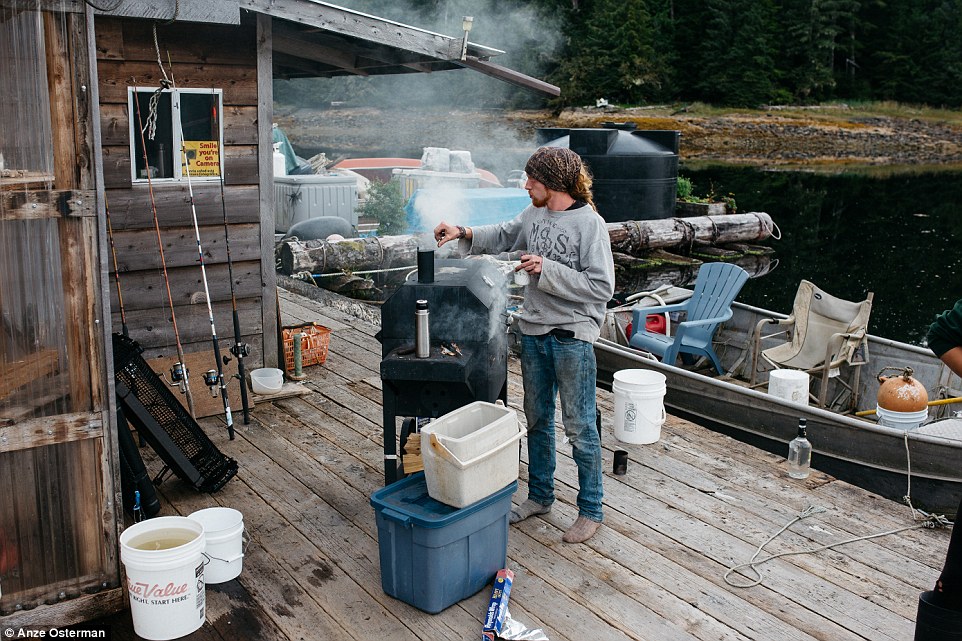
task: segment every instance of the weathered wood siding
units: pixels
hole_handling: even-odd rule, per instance
[[[113,430],[108,429],[110,385],[106,367],[100,238],[95,170],[97,140],[92,92],[92,13],[55,9],[39,12],[29,2],[13,3],[12,14],[23,20],[5,22],[0,30],[0,42],[28,33],[38,45],[35,59],[24,59],[25,74],[8,73],[0,115],[0,131],[20,131],[1,145],[15,168],[31,171],[23,179],[15,175],[0,182],[0,255],[4,255],[2,281],[4,326],[13,329],[0,340],[0,363],[11,375],[0,386],[0,485],[5,491],[0,494],[0,629],[19,629],[41,615],[61,626],[122,607],[117,539],[120,521],[117,452]],[[27,104],[41,122],[49,119],[49,132],[40,135],[9,106]],[[40,91],[51,97],[49,104],[30,101]]]
[[[253,21],[239,25],[219,25],[178,22],[157,25],[157,37],[166,72],[178,88],[215,88],[223,90],[224,188],[235,292],[244,340],[252,345],[251,368],[263,364],[265,308],[275,315],[275,295],[264,293],[274,269],[271,259],[262,261],[260,173],[258,169],[258,99],[256,26]],[[128,113],[128,86],[154,87],[162,77],[150,20],[97,17],[96,42],[104,179],[129,334],[145,348],[147,357],[176,355],[176,345],[148,184],[131,182],[130,118],[137,115]],[[212,368],[211,335],[186,180],[175,182],[153,182],[153,199],[171,290],[178,333],[185,352],[210,351]],[[223,354],[233,341],[232,311],[220,183],[195,181],[192,186],[215,322]],[[111,306],[114,328],[121,329],[120,308],[115,286]]]

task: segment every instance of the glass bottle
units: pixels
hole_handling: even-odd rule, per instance
[[[806,427],[807,422],[805,418],[799,418],[798,435],[789,443],[788,464],[788,474],[791,478],[802,479],[807,478],[810,473],[810,468],[812,449],[811,445],[807,438]]]

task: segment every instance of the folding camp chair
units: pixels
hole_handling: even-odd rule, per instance
[[[791,315],[785,319],[763,319],[757,324],[754,332],[751,383],[755,388],[760,358],[774,369],[791,369],[803,371],[819,379],[819,394],[815,399],[819,407],[826,407],[829,379],[834,378],[851,392],[850,408],[857,406],[857,392],[860,367],[868,361],[867,328],[874,293],[868,292],[866,300],[859,302],[851,302],[832,296],[808,281],[802,280],[797,291]],[[761,341],[783,334],[788,335],[791,330],[791,340],[761,351]],[[840,378],[840,367],[845,363],[854,369],[850,384]],[[761,336],[766,325],[777,325],[782,330],[773,334]]]

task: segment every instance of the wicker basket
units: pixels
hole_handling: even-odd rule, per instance
[[[285,326],[282,329],[285,359],[285,367],[287,372],[294,372],[294,338],[298,333],[303,333],[301,348],[302,362],[302,367],[325,363],[327,357],[330,338],[330,329],[316,323],[306,323],[301,325]]]

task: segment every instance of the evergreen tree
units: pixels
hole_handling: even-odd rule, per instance
[[[558,77],[563,90],[563,99],[566,104],[592,104],[601,97],[611,102],[638,104],[655,97],[661,89],[661,80],[656,69],[651,22],[644,0],[595,0],[583,3],[578,15],[581,19],[580,28],[574,28],[570,34],[570,53],[560,65]]]
[[[648,10],[651,18],[653,37],[653,53],[652,66],[656,74],[661,80],[661,89],[657,92],[656,101],[671,101],[675,96],[677,52],[674,46],[675,38],[674,0],[647,0]]]
[[[962,102],[962,0],[904,0],[898,3],[890,3],[873,16],[879,27],[870,56],[870,80],[874,97],[912,103],[925,103],[956,107]]]
[[[925,78],[928,89],[926,101],[932,104],[953,107],[962,106],[962,0],[946,0],[938,3],[932,12],[933,33],[931,54],[936,54],[926,59],[929,63],[925,68]]]
[[[774,7],[771,0],[680,0],[675,3],[679,86],[686,97],[711,103],[739,106],[753,106],[769,101],[774,91]]]
[[[782,46],[781,70],[787,87],[795,97],[804,100],[822,100],[833,97],[837,73],[844,74],[847,65],[854,63],[841,48],[841,44],[860,6],[858,0],[778,0],[781,26]]]
[[[952,107],[962,106],[962,0],[615,0],[338,0],[340,4],[375,15],[456,36],[462,15],[476,16],[470,40],[505,50],[494,62],[562,86],[563,95],[555,104],[594,104],[598,98],[630,104],[670,100],[699,100],[713,104],[753,106],[773,100],[884,99]],[[280,102],[315,105],[340,99],[367,104],[415,104],[429,93],[440,103],[456,106],[543,107],[545,97],[469,71],[388,78],[342,78],[275,82],[275,98]]]

